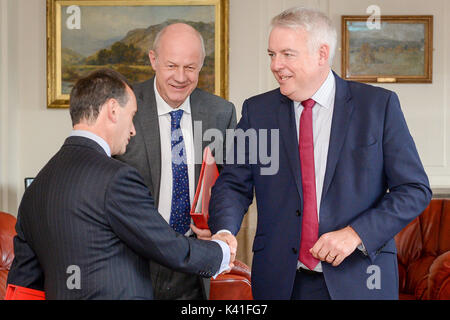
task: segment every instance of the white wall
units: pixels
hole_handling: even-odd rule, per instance
[[[383,14],[434,14],[434,33],[433,84],[391,84],[382,86],[398,93],[410,129],[433,187],[450,187],[450,146],[449,131],[450,119],[449,82],[450,32],[450,4],[448,0],[353,0],[230,0],[230,99],[240,112],[243,101],[250,96],[275,88],[276,84],[270,72],[267,51],[268,25],[271,18],[283,10],[295,5],[303,5],[318,8],[330,15],[340,31],[340,15],[366,14],[366,8],[373,4],[380,6]],[[24,178],[28,176],[34,177],[61,145],[71,129],[69,110],[46,109],[46,0],[0,0],[0,190],[0,209],[17,215],[17,209],[24,190]],[[338,50],[333,68],[340,74],[340,53]]]
[[[16,69],[17,61],[15,54],[17,50],[16,42],[11,41],[12,35],[8,33],[12,28],[12,21],[16,19],[17,15],[17,8],[10,2],[5,0],[1,0],[0,5],[0,210],[16,213],[17,201],[19,197],[19,190],[16,179],[19,175],[18,156],[18,134],[17,130],[18,122],[18,108],[17,103],[18,93],[16,87],[18,80],[18,73],[11,71]]]
[[[363,14],[368,6],[375,3],[382,9],[382,15],[434,15],[433,58],[433,84],[386,84],[381,86],[396,92],[399,96],[405,117],[417,147],[433,188],[450,186],[450,102],[449,98],[450,88],[449,76],[450,72],[450,24],[448,20],[450,16],[450,2],[446,0],[431,0],[427,1],[405,0],[347,0],[343,1],[330,1],[331,18],[338,23],[341,15],[350,15]],[[340,71],[340,53],[336,65]],[[345,2],[345,6],[339,6],[340,2]]]
[[[0,210],[16,214],[24,189],[24,177],[34,177],[61,145],[71,129],[70,117],[67,109],[59,110],[46,108],[46,0],[0,0],[1,20],[0,37],[1,41],[0,60],[1,71],[0,82],[0,132],[1,136],[0,155]]]

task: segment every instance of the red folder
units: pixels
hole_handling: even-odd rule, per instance
[[[209,147],[206,147],[204,151],[202,165],[198,183],[191,210],[190,214],[196,226],[201,229],[208,229],[208,224],[209,214],[208,210],[210,197],[211,195],[211,190],[219,174],[215,160],[213,156]]]
[[[28,288],[9,284],[6,291],[5,300],[45,300],[45,292],[43,291]]]

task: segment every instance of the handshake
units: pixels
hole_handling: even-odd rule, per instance
[[[198,239],[205,240],[220,240],[228,244],[230,251],[230,260],[229,269],[222,273],[229,273],[234,266],[234,262],[236,257],[237,247],[237,241],[235,237],[231,233],[227,232],[220,232],[212,235],[210,229],[198,229],[195,225],[191,224],[190,226],[192,230],[196,233]]]

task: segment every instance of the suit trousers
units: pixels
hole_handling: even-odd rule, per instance
[[[159,264],[153,261],[150,261],[150,270],[155,300],[203,300],[207,299],[204,289],[203,279],[200,276],[192,274],[188,274],[176,271]],[[191,235],[190,237],[195,237],[195,235]]]
[[[322,272],[316,272],[303,269],[300,268],[296,273],[293,289],[291,297],[291,300],[331,300],[325,281],[325,279]]]
[[[196,275],[179,272],[172,270],[153,261],[150,262],[152,284],[154,293],[154,300],[205,300],[204,296],[201,277]]]

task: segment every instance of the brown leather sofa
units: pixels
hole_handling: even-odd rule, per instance
[[[404,300],[450,300],[450,199],[433,199],[425,211],[400,232],[395,238],[398,251],[399,281],[399,299]]]
[[[6,286],[7,276],[12,262],[14,258],[13,242],[13,238],[16,234],[15,230],[16,218],[8,213],[0,212],[0,300],[3,300],[6,292]]]

